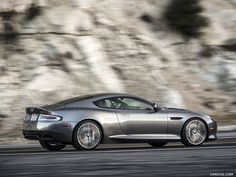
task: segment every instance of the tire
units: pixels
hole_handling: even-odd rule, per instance
[[[189,120],[184,124],[181,136],[181,140],[184,145],[189,146],[198,146],[202,144],[206,139],[208,134],[207,129],[207,127],[204,121],[198,118],[193,118]]]
[[[91,120],[85,120],[87,121],[83,121],[77,126],[76,127],[73,134],[73,142],[72,144],[75,149],[80,150],[90,150],[94,149],[101,143],[102,139],[102,131],[99,125],[95,122]]]
[[[64,148],[66,145],[56,143],[56,142],[47,141],[39,140],[40,145],[44,148],[51,151],[58,151]]]
[[[161,143],[149,143],[149,145],[151,145],[153,147],[162,147],[166,145],[167,143],[168,142],[163,142]]]

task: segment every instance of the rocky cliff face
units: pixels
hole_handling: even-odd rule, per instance
[[[19,1],[3,0],[0,3],[0,96],[1,100],[0,109],[0,121],[1,135],[13,136],[20,134],[21,123],[24,116],[24,108],[32,105],[36,106],[83,94],[102,92],[125,92],[135,94],[168,106],[184,107],[214,115],[236,114],[236,108],[236,22],[236,1],[205,0],[201,2],[204,9],[203,15],[207,16],[210,20],[210,26],[204,29],[204,35],[200,38],[186,42],[180,35],[176,34],[169,29],[161,16],[169,1],[141,0],[137,1],[131,0],[51,0],[23,0]]]

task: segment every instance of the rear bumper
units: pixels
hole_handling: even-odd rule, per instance
[[[52,122],[26,122],[26,121],[23,123],[23,127],[22,132],[24,136],[24,138],[31,140],[51,140],[64,143],[70,143],[72,142],[72,138],[73,130],[72,126],[66,126],[68,127],[63,126],[70,123],[60,122],[56,122],[58,123]]]
[[[60,142],[69,143],[70,141],[67,136],[61,133],[49,131],[40,131],[36,130],[38,131],[32,130],[23,130],[23,134],[25,139],[32,140],[47,140],[56,141]]]

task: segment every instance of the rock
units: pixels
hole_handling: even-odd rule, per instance
[[[89,67],[92,71],[94,75],[94,77],[98,77],[98,78],[104,85],[107,89],[108,92],[124,92],[124,89],[122,84],[119,79],[116,75],[114,71],[109,67],[109,62],[106,55],[105,56],[104,50],[98,39],[95,38],[90,36],[83,36],[85,37],[81,37],[79,41],[78,41],[82,51],[86,57],[89,65]]]
[[[28,18],[29,10],[32,5],[32,0],[13,1],[1,0],[0,5],[0,95],[1,100],[0,115],[6,118],[1,118],[1,130],[0,135],[8,133],[15,129],[11,135],[19,136],[23,117],[27,106],[37,106],[51,103],[83,94],[106,92],[126,92],[143,97],[166,106],[187,108],[209,114],[235,113],[236,107],[235,103],[236,85],[236,61],[234,47],[235,32],[236,26],[235,19],[235,8],[230,1],[201,1],[204,8],[203,14],[211,20],[210,26],[203,30],[204,34],[201,38],[186,42],[181,36],[171,31],[163,20],[162,15],[168,1],[158,1],[140,0],[139,3],[129,0],[125,1],[97,0],[38,0],[37,5],[41,11],[32,18]]]

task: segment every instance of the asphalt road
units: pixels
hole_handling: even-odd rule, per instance
[[[182,176],[236,176],[236,141],[229,140],[231,141],[218,141],[205,144],[200,147],[186,147],[177,143],[171,143],[162,148],[152,148],[145,144],[104,145],[93,151],[75,151],[72,147],[68,147],[64,150],[59,152],[51,152],[44,150],[38,145],[24,145],[15,147],[13,146],[0,146],[0,176],[4,177],[17,176],[27,177],[68,176],[120,176],[138,176],[142,177],[155,176]]]

